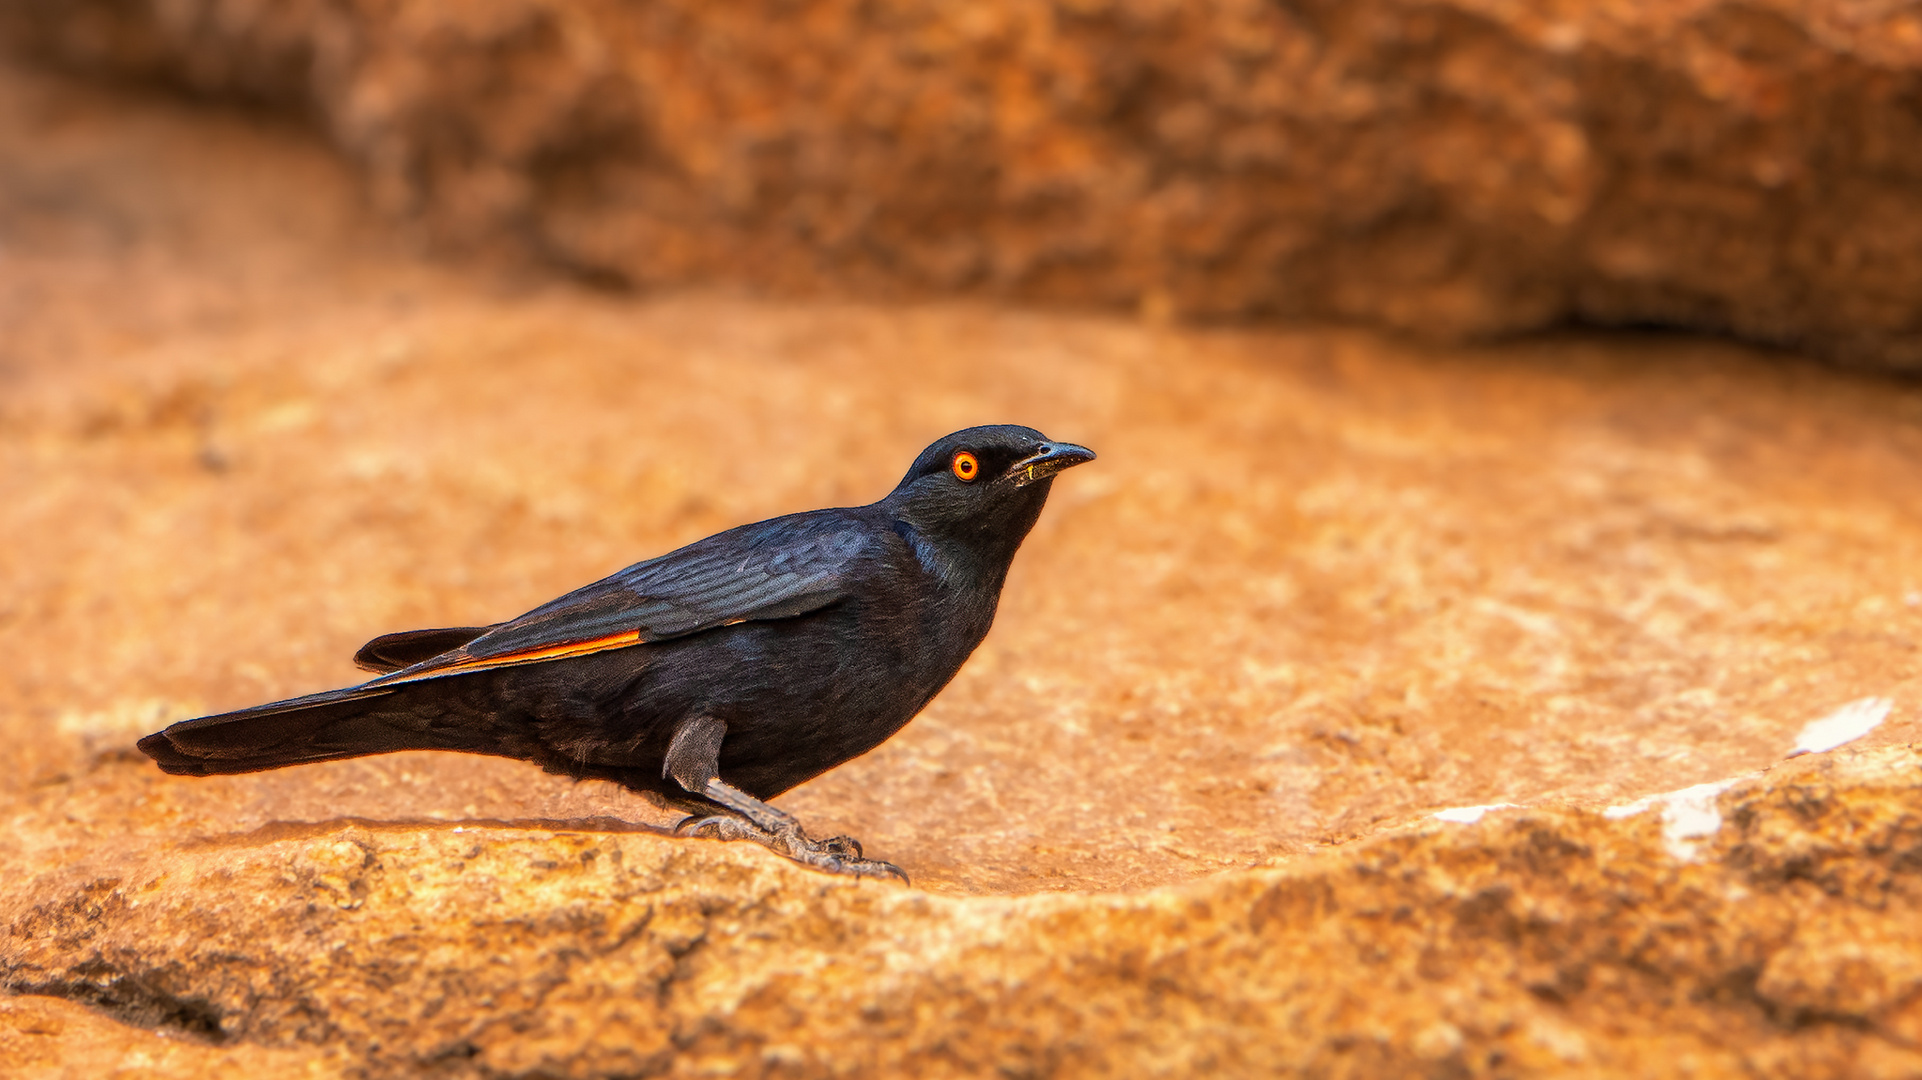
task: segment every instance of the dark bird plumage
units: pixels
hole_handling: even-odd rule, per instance
[[[501,624],[384,634],[361,648],[354,661],[381,675],[361,685],[177,723],[138,744],[169,773],[199,776],[236,773],[404,750],[453,750],[529,760],[554,773],[613,781],[691,812],[681,830],[757,842],[822,869],[859,874],[900,873],[888,864],[866,859],[849,837],[810,841],[793,819],[764,801],[880,744],[907,723],[947,684],[988,631],[1012,557],[1042,511],[1055,473],[1093,458],[1092,452],[1015,425],[957,431],[926,448],[890,495],[868,506],[817,510],[741,526],[633,566]]]

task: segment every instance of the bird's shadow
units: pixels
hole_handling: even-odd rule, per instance
[[[346,816],[317,821],[274,821],[246,831],[196,837],[179,845],[185,849],[253,846],[282,841],[308,839],[336,833],[344,827],[380,832],[431,831],[459,832],[479,829],[536,831],[562,833],[647,834],[665,837],[675,837],[674,826],[644,822],[634,822],[609,816],[564,819],[523,818],[409,819],[380,819]]]

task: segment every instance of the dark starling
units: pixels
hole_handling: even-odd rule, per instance
[[[851,837],[810,840],[794,818],[764,801],[873,748],[898,731],[946,685],[989,630],[1012,558],[1041,513],[1055,473],[1095,458],[1091,451],[1018,426],[983,426],[954,433],[926,448],[890,495],[868,506],[810,511],[731,529],[616,573],[502,624],[386,634],[364,645],[354,660],[383,675],[357,686],[178,723],[138,743],[168,773],[201,777],[406,750],[452,750],[529,760],[554,773],[615,782],[688,812],[677,832],[759,842],[805,865],[858,876],[905,875],[888,863],[867,859]]]

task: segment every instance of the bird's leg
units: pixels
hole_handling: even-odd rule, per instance
[[[893,877],[907,883],[907,874],[891,863],[865,858],[859,843],[851,837],[839,836],[821,840],[809,839],[796,818],[718,779],[709,780],[700,794],[730,813],[688,818],[676,826],[676,833],[707,836],[721,840],[752,840],[792,860],[823,871],[859,877]]]
[[[864,858],[859,842],[845,835],[818,841],[808,838],[796,818],[718,779],[718,752],[726,732],[725,723],[710,717],[695,717],[681,723],[672,738],[662,772],[686,790],[702,798],[708,806],[693,804],[703,810],[717,805],[728,813],[691,816],[676,825],[675,833],[707,836],[715,839],[755,841],[795,861],[831,873],[863,877],[895,877],[906,883],[907,875],[893,864]]]

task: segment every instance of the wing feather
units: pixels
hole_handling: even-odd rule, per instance
[[[879,558],[877,535],[891,534],[845,511],[813,511],[730,530],[628,568],[492,628],[462,646],[363,684],[373,688],[576,656],[664,640],[735,623],[794,617],[831,605],[847,595],[850,581],[864,561]]]

